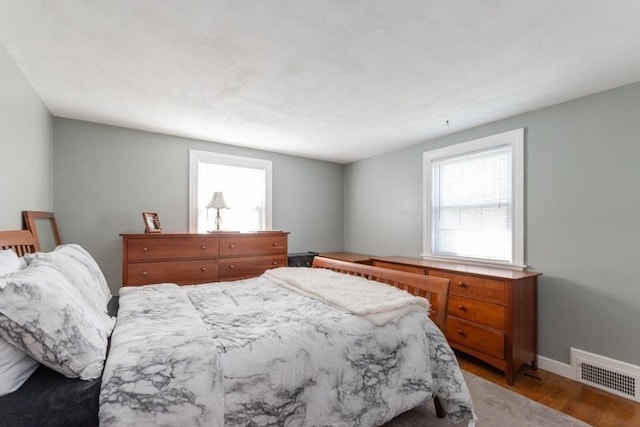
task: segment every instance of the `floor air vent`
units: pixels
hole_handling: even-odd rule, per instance
[[[575,376],[576,380],[583,383],[612,393],[620,396],[640,402],[640,367],[572,348],[571,351],[571,362],[572,366],[575,370]]]

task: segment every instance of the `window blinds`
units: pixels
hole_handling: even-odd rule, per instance
[[[435,160],[433,166],[433,217],[433,242],[434,254],[445,256],[452,256],[511,262],[512,258],[512,196],[511,145],[498,147],[459,156]]]

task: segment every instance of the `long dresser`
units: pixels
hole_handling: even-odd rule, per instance
[[[263,231],[247,233],[223,232],[206,234],[172,233],[121,234],[122,239],[122,278],[123,286],[135,286],[167,282],[182,285],[235,280],[258,276],[268,269],[287,265],[287,255],[288,233],[279,231]]]
[[[519,368],[529,363],[533,368],[537,368],[537,279],[541,273],[516,271],[444,262],[429,261],[417,258],[401,257],[371,257],[374,266],[436,276],[450,279],[450,292],[447,311],[446,338],[452,347],[478,358],[503,371],[508,385],[513,384],[515,374]]]

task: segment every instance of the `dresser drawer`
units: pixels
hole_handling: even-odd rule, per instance
[[[448,340],[464,345],[500,359],[504,359],[505,355],[504,346],[505,338],[503,333],[483,327],[473,323],[465,321],[449,315],[447,318],[446,336]]]
[[[216,257],[218,253],[217,239],[202,237],[203,238],[173,239],[175,238],[131,239],[127,239],[127,259],[130,261],[147,260],[168,259],[178,259]]]
[[[252,257],[232,258],[220,259],[218,264],[219,270],[219,280],[233,280],[242,278],[257,277],[263,273],[268,269],[279,267],[283,267],[287,265],[287,255],[280,256],[266,256]]]
[[[499,330],[504,331],[505,327],[505,306],[498,304],[460,296],[456,295],[450,295],[448,303],[448,314],[462,319],[470,321]]]
[[[409,272],[424,275],[426,274],[426,268],[417,266],[407,265],[375,260],[373,260],[373,265],[377,267],[385,268],[395,270]]]
[[[157,262],[153,262],[131,263],[127,265],[128,282],[127,285],[140,285],[160,283],[168,283],[187,284],[211,282],[217,280],[217,266],[215,260],[202,259],[202,260],[165,261]]]
[[[287,236],[279,235],[277,236],[262,236],[240,237],[220,237],[220,256],[258,255],[286,255],[287,251]]]
[[[450,294],[474,297],[502,303],[506,302],[505,289],[505,285],[503,281],[492,279],[473,276],[440,271],[431,269],[429,275],[450,279]]]

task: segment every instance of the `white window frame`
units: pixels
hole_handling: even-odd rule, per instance
[[[197,150],[189,150],[189,230],[193,233],[197,232],[197,205],[198,183],[198,163],[212,163],[230,166],[258,169],[264,170],[265,174],[264,217],[264,230],[268,230],[272,228],[272,161],[268,160]]]
[[[449,262],[462,262],[471,264],[500,266],[520,270],[526,268],[524,261],[524,127],[510,131],[434,150],[423,153],[423,245],[423,258]],[[451,256],[451,257],[440,256],[433,253],[433,240],[434,236],[433,223],[433,161],[464,155],[506,145],[511,146],[512,155],[512,259],[510,263]]]

